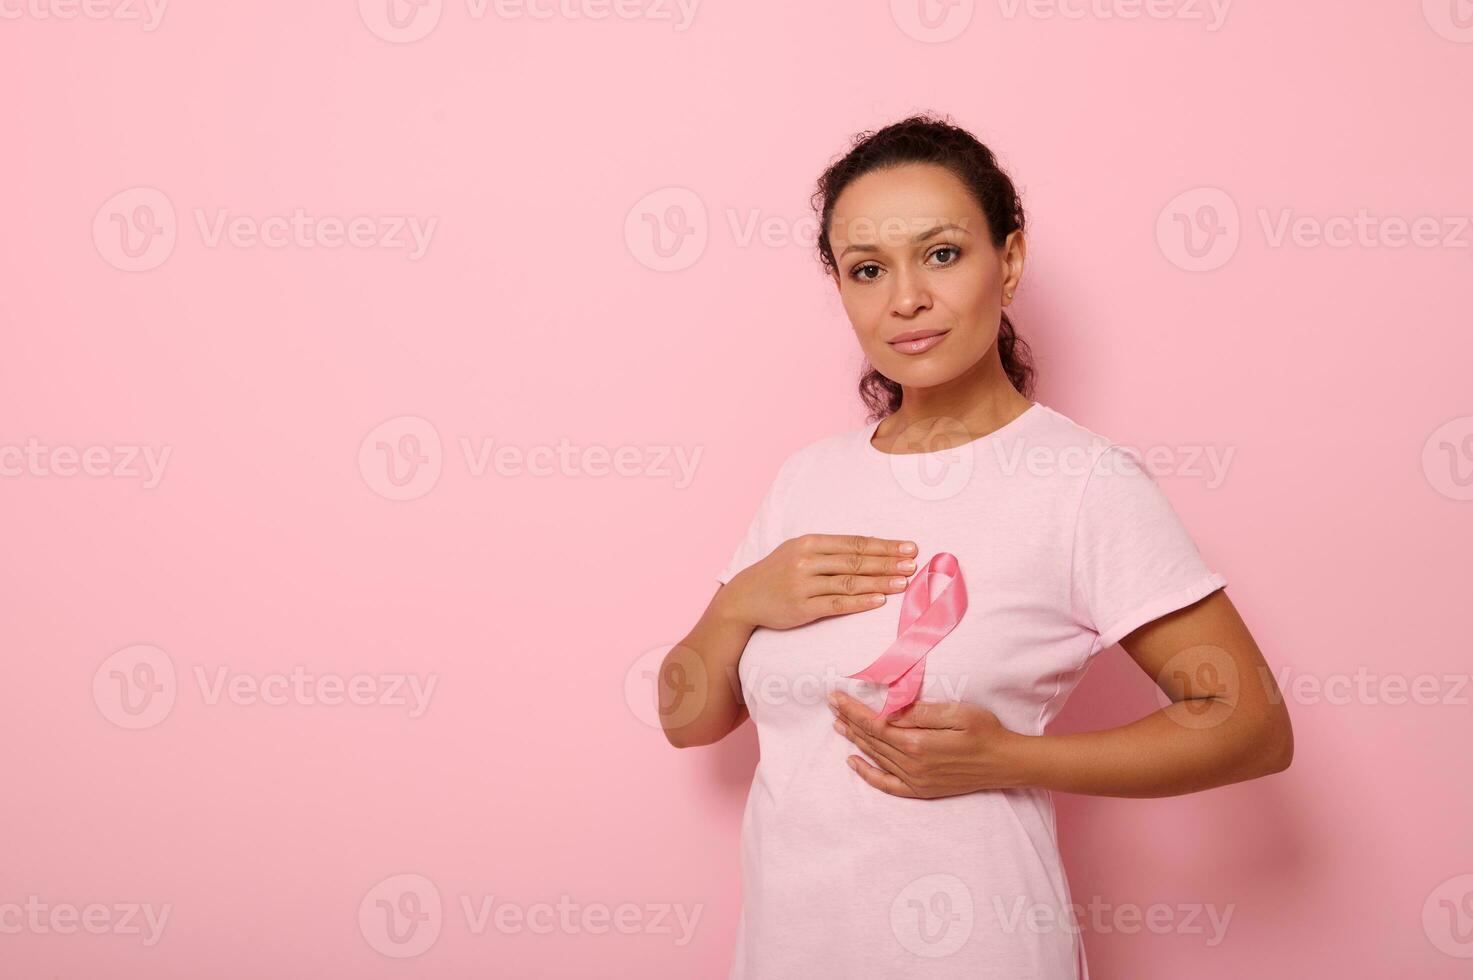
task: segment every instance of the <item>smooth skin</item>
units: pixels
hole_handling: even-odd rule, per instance
[[[1063,792],[1122,797],[1159,797],[1189,793],[1278,773],[1292,763],[1293,733],[1285,702],[1254,639],[1224,589],[1137,628],[1119,643],[1171,703],[1127,725],[1076,735],[1013,733],[980,704],[919,700],[886,718],[837,690],[830,696],[836,727],[858,750],[846,760],[860,778],[881,793],[922,799],[1029,786]],[[901,409],[880,423],[872,442],[883,453],[932,452],[976,439],[1005,425],[1031,406],[1006,377],[996,345],[1002,310],[1011,303],[1022,276],[1027,248],[1021,231],[994,247],[981,208],[957,178],[939,165],[911,164],[866,174],[848,186],[835,203],[829,239],[838,267],[833,280],[868,363],[904,387]],[[714,743],[746,720],[735,666],[756,627],[784,629],[827,615],[865,614],[867,593],[899,593],[914,570],[914,543],[852,535],[809,534],[789,540],[718,588],[699,623],[664,659],[659,684],[662,722],[670,743],[682,747]],[[887,341],[918,328],[949,331],[941,343],[918,357],[899,353]]]

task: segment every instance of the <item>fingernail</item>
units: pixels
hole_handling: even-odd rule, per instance
[[[898,564],[899,569],[904,572],[913,572],[916,568],[916,563],[912,560],[907,559],[902,561]]]
[[[909,542],[901,543],[900,550],[903,554],[914,554],[916,551],[916,544]]]
[[[850,769],[857,771],[857,763],[853,757],[849,757],[846,761]]]
[[[906,579],[898,577],[889,579],[890,588],[904,588],[906,584]]]

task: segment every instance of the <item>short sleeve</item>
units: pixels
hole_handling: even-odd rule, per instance
[[[1196,601],[1227,584],[1225,576],[1208,568],[1189,534],[1154,477],[1123,449],[1110,445],[1097,455],[1083,487],[1075,528],[1071,572],[1071,600],[1076,618],[1098,634],[1097,651],[1111,646],[1138,627]]]
[[[717,576],[719,582],[726,584],[730,579],[750,565],[765,557],[782,542],[780,509],[785,485],[785,477],[791,462],[791,457],[781,465],[761,500],[732,556]]]

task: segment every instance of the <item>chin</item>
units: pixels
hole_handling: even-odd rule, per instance
[[[916,388],[924,388],[939,385],[952,380],[965,372],[966,366],[949,362],[936,362],[928,364],[910,363],[893,364],[893,357],[882,364],[871,361],[872,365],[889,379],[903,385]]]

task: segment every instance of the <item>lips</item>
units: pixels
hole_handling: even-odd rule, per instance
[[[914,330],[905,332],[889,339],[888,342],[892,344],[907,341],[919,340],[945,333],[948,331],[931,329],[929,330]]]
[[[906,354],[920,354],[933,348],[940,343],[949,332],[948,330],[913,330],[898,335],[888,341],[893,350]]]

